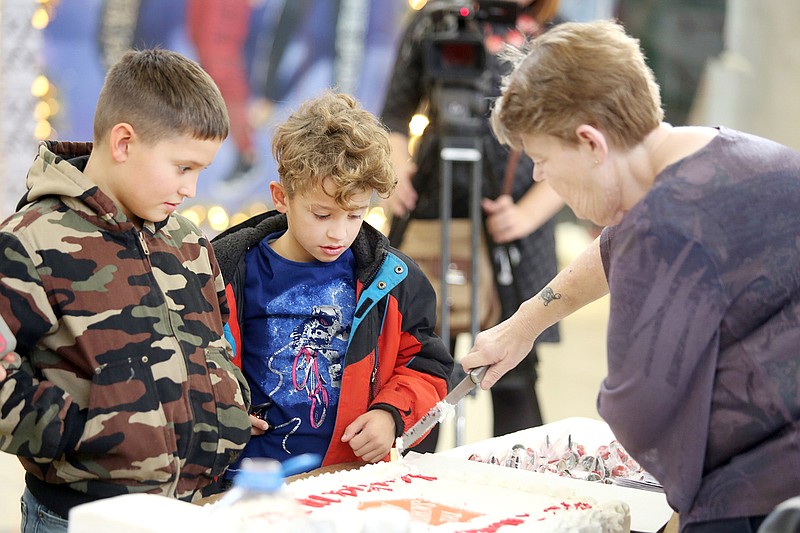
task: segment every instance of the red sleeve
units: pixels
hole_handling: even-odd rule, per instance
[[[241,369],[242,368],[241,351],[242,342],[241,341],[241,331],[239,323],[236,300],[234,294],[231,284],[227,284],[225,290],[230,312],[229,319],[227,324],[233,339],[234,358],[233,361],[235,365]]]

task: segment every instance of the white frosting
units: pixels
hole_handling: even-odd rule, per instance
[[[206,514],[201,507],[178,500],[151,494],[126,494],[77,506],[70,510],[68,529],[69,533],[107,533],[111,531],[115,533],[153,533],[185,531],[200,532],[204,526]]]
[[[359,469],[325,474],[296,481],[285,486],[281,499],[245,501],[228,508],[215,504],[202,507],[154,495],[138,494],[121,496],[78,506],[70,514],[69,533],[172,533],[176,531],[191,531],[195,533],[217,533],[221,531],[287,533],[453,533],[460,531],[481,530],[503,533],[534,532],[587,533],[628,533],[630,529],[630,512],[627,504],[617,501],[600,503],[564,487],[556,488],[539,482],[522,483],[502,474],[506,469],[487,468],[494,472],[477,474],[474,469],[447,468],[437,469],[402,460],[367,465]]]
[[[287,491],[309,509],[315,519],[338,523],[344,520],[350,527],[336,531],[362,531],[356,518],[368,505],[377,505],[376,510],[405,508],[411,520],[405,530],[405,522],[400,522],[401,529],[381,529],[380,531],[440,532],[444,533],[483,528],[512,533],[530,531],[542,532],[607,533],[629,532],[630,514],[627,504],[620,502],[599,503],[563,488],[552,488],[540,485],[523,487],[508,482],[508,478],[501,475],[476,477],[464,471],[448,471],[446,475],[426,473],[415,465],[404,461],[370,464],[356,470],[325,474],[293,482],[287,486]]]
[[[440,401],[437,405],[439,406],[439,415],[438,422],[442,423],[446,422],[451,419],[455,416],[455,407],[454,405],[444,401]]]
[[[436,409],[436,423],[443,423],[454,417],[455,413],[455,406],[442,400],[435,405]],[[417,441],[410,443],[405,443],[403,437],[401,436],[396,438],[395,443],[395,447],[398,455],[402,455],[405,450],[406,444],[413,445]],[[432,416],[433,408],[429,413],[425,414],[422,419]]]

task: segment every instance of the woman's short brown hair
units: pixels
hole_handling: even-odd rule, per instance
[[[514,65],[513,71],[505,78],[500,96],[494,103],[491,120],[493,130],[500,141],[519,150],[521,134],[548,134],[571,144],[577,143],[576,128],[581,124],[589,124],[604,132],[612,144],[620,148],[630,148],[640,142],[664,120],[659,90],[652,71],[647,65],[638,41],[625,33],[623,27],[614,21],[605,20],[582,23],[561,23],[529,42],[521,49],[508,48],[503,56]]]

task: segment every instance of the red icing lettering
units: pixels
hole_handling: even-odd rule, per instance
[[[376,482],[368,484],[367,492],[391,491],[393,490],[389,483],[385,481],[381,482]]]
[[[300,498],[296,500],[301,504],[310,507],[320,508],[325,507],[334,503],[340,503],[342,500],[327,497],[320,495],[310,495],[305,498]]]
[[[358,496],[358,493],[366,489],[362,486],[344,486],[328,493],[339,495],[337,496],[345,496],[354,497]]]
[[[564,510],[568,510],[572,509],[577,510],[585,510],[592,509],[592,507],[589,503],[585,502],[567,503],[569,502],[561,502],[560,505],[554,505],[543,509],[543,512],[548,513],[555,513]]]

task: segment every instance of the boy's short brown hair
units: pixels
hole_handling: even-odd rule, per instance
[[[659,88],[636,39],[626,34],[622,26],[612,21],[600,21],[581,23],[570,22],[557,25],[531,41],[522,50],[508,49],[504,55],[515,67],[504,81],[501,95],[494,103],[491,118],[492,129],[501,142],[520,150],[520,134],[544,134],[554,136],[570,144],[577,144],[576,128],[581,124],[589,124],[602,130],[614,145],[623,149],[635,146],[660,124],[663,118]]]
[[[229,118],[224,100],[215,82],[197,63],[176,52],[162,49],[127,51],[108,71],[98,99],[94,120],[94,139],[99,142],[117,123],[129,123],[145,143],[153,144],[166,138],[183,135],[202,140],[227,138],[229,131]]]
[[[272,142],[272,151],[278,166],[280,181],[290,198],[295,195],[317,190],[323,190],[323,180],[330,177],[335,191],[333,197],[339,206],[349,210],[352,196],[360,192],[372,190],[382,197],[388,197],[396,187],[397,179],[390,160],[391,149],[387,130],[375,116],[361,107],[352,96],[326,91],[321,95],[304,103],[281,124],[275,130]]]

